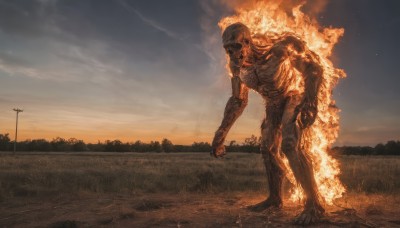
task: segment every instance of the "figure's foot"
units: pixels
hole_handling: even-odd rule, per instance
[[[305,208],[301,214],[296,217],[294,223],[298,225],[308,225],[319,222],[324,216],[324,213],[325,211],[322,206],[318,205],[306,205]]]
[[[260,212],[270,208],[274,208],[278,209],[282,207],[282,200],[278,198],[273,198],[269,197],[269,198],[261,202],[254,205],[248,206],[247,208],[252,211],[256,212]]]

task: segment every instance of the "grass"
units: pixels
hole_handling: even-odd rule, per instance
[[[0,200],[12,197],[57,195],[58,194],[101,193],[122,193],[126,194],[145,193],[171,193],[194,192],[216,193],[227,192],[265,192],[267,183],[261,155],[257,154],[231,153],[224,159],[216,159],[209,157],[207,153],[164,154],[140,153],[80,153],[50,154],[40,153],[38,154],[0,154]],[[381,193],[397,193],[400,189],[400,157],[377,157],[345,156],[339,158],[342,169],[341,179],[350,192]]]
[[[345,156],[340,159],[342,172],[341,179],[350,191],[372,193],[398,193],[400,190],[400,179],[398,178],[400,175],[400,157],[392,156]]]
[[[302,205],[285,200],[283,211],[262,212],[258,213],[247,210],[246,206],[265,200],[267,184],[261,154],[230,153],[225,159],[213,159],[206,153],[163,154],[141,153],[42,153],[11,154],[0,153],[0,227],[293,227],[292,220],[302,209]],[[349,192],[330,206],[326,205],[327,220],[314,227],[327,227],[331,225],[343,227],[392,227],[400,224],[398,217],[400,200],[398,193],[400,189],[400,180],[396,178],[400,173],[400,157],[370,157],[347,156],[340,157],[342,172],[341,178]]]

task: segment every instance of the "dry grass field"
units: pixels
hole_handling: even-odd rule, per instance
[[[267,211],[259,213],[248,211],[245,207],[264,199],[267,194],[266,189],[267,185],[261,155],[257,154],[231,153],[224,159],[213,159],[206,153],[159,154],[147,153],[50,153],[4,154],[0,155],[0,227],[291,227],[293,217],[301,211],[301,205],[286,200],[284,208],[279,211]],[[400,227],[400,157],[370,157],[348,156],[340,158],[342,170],[341,178],[348,190],[344,197],[336,201],[334,206],[328,206],[326,220],[313,227]]]

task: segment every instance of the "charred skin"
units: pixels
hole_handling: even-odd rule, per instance
[[[295,223],[305,225],[316,222],[322,217],[324,213],[314,176],[312,162],[301,143],[304,130],[310,127],[315,122],[318,112],[318,95],[322,81],[323,70],[320,65],[318,56],[307,48],[306,44],[295,36],[287,35],[277,42],[270,45],[270,49],[264,54],[256,53],[248,28],[239,22],[227,27],[223,34],[224,47],[230,58],[230,66],[232,74],[232,94],[227,103],[222,122],[215,135],[212,145],[212,155],[219,157],[225,155],[224,141],[231,127],[243,111],[247,104],[248,94],[248,86],[255,86],[243,83],[240,76],[241,69],[252,69],[246,72],[254,72],[253,77],[257,77],[257,86],[253,88],[266,99],[266,117],[261,126],[261,150],[266,170],[269,189],[269,197],[264,201],[249,208],[255,211],[261,211],[271,207],[281,208],[282,204],[282,182],[286,172],[282,157],[282,153],[288,158],[289,164],[297,181],[302,187],[306,196],[304,210],[295,221]],[[297,70],[303,78],[304,86],[304,91],[291,91],[285,82],[289,76],[291,70]],[[288,65],[289,69],[283,68],[284,64]]]
[[[212,144],[212,150],[211,155],[217,157],[221,157],[225,155],[225,148],[223,144],[228,133],[230,129],[234,123],[242,113],[247,105],[248,101],[248,88],[243,85],[238,76],[234,76],[231,80],[232,86],[232,95],[229,99],[226,105],[222,122],[220,126],[216,132]]]

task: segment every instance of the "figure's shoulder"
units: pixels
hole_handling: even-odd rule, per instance
[[[282,33],[274,33],[256,34],[252,37],[254,45],[260,56],[261,57],[260,61],[263,62],[273,57],[280,60],[280,59],[296,54],[307,52],[308,49],[305,42],[298,36],[294,33],[288,32]]]
[[[279,42],[276,43],[276,45],[281,47],[282,48],[287,48],[292,49],[298,52],[304,52],[306,49],[306,44],[301,38],[296,35],[292,33],[287,33],[283,34]]]

